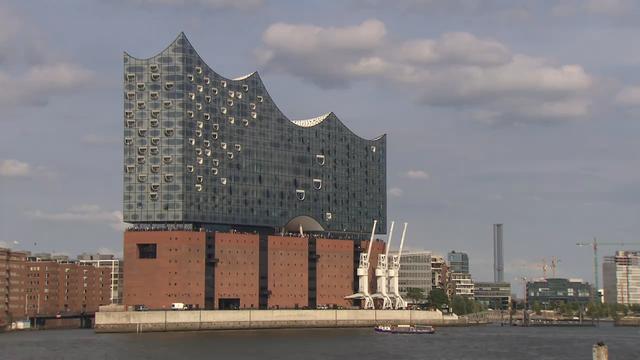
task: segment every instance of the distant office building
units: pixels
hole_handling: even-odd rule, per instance
[[[628,305],[633,304],[640,304],[640,252],[636,251],[617,251],[615,256],[605,257],[603,267],[604,303],[615,303]]]
[[[21,251],[15,251],[5,248],[0,248],[0,330],[14,322],[12,321],[23,319],[25,315],[25,301],[27,281],[26,272],[26,259],[29,253]]]
[[[447,266],[444,258],[442,255],[438,255],[432,254],[431,257],[432,281],[432,288],[437,288],[444,289],[445,279],[444,273],[446,273]]]
[[[474,299],[480,303],[491,309],[498,310],[507,310],[510,308],[511,298],[511,284],[503,282],[502,283],[488,282],[476,282],[474,285]]]
[[[432,288],[431,252],[427,251],[415,251],[411,252],[403,252],[400,261],[400,268],[398,277],[399,289],[402,296],[406,295],[409,288],[417,288],[423,290],[425,296],[428,296]],[[405,298],[408,302],[412,299]]]
[[[503,224],[494,224],[494,239],[493,243],[494,255],[494,283],[500,283],[504,282],[504,270],[503,247]]]
[[[81,264],[86,264],[101,268],[106,268],[110,270],[110,289],[111,293],[110,300],[112,304],[122,304],[123,280],[123,262],[111,254],[89,254],[83,253],[77,257],[77,261]]]
[[[531,306],[537,302],[545,308],[549,308],[562,303],[580,303],[585,304],[591,301],[593,293],[592,286],[588,283],[584,282],[580,279],[549,278],[528,282],[526,283],[527,295],[527,303]]]
[[[462,296],[470,298],[473,298],[474,294],[475,287],[472,279],[470,273],[462,273],[450,272],[451,282],[454,286],[454,295]]]
[[[447,257],[450,271],[454,273],[470,273],[469,268],[469,261],[467,253],[462,252],[450,251]]]

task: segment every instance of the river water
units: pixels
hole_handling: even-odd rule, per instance
[[[214,359],[219,360],[268,359],[297,360],[324,359],[353,360],[357,359],[378,360],[417,359],[492,359],[540,360],[545,359],[588,360],[592,358],[591,351],[593,343],[604,341],[609,347],[609,359],[640,359],[640,328],[621,328],[606,324],[598,327],[568,328],[529,328],[488,326],[460,328],[438,328],[435,335],[405,335],[379,334],[370,329],[322,329],[215,331],[132,334],[96,334],[91,330],[58,330],[0,333],[0,360],[37,359]]]

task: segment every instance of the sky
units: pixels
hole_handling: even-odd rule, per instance
[[[559,258],[558,276],[593,280],[592,250],[575,246],[596,237],[601,241],[640,242],[640,143],[640,45],[640,2],[629,0],[557,0],[553,1],[475,0],[401,0],[285,1],[259,0],[104,0],[0,1],[0,247],[70,254],[99,251],[122,254],[122,90],[123,51],[142,59],[157,54],[183,30],[200,55],[219,74],[232,78],[257,70],[279,107],[292,119],[309,118],[331,111],[360,136],[370,138],[387,133],[388,221],[408,222],[406,247],[444,254],[451,250],[468,252],[474,280],[492,280],[492,223],[504,223],[505,280],[541,276],[541,259]],[[612,254],[617,248],[602,246],[602,255]]]

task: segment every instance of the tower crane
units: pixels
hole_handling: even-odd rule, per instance
[[[388,279],[387,281],[388,265],[388,256],[393,234],[394,224],[394,220],[391,223],[389,235],[386,248],[385,254],[379,254],[378,257],[377,267],[376,268],[375,273],[377,281],[377,292],[370,296],[374,299],[382,299],[383,303],[381,308],[384,310],[393,308],[393,305],[388,293],[387,292],[387,287]]]
[[[345,297],[345,299],[359,299],[363,301],[363,309],[374,309],[373,299],[369,293],[369,281],[368,272],[370,264],[369,259],[375,234],[376,225],[378,220],[374,220],[373,226],[367,252],[360,255],[359,265],[357,269],[357,274],[359,281],[358,292],[354,294]]]
[[[595,293],[598,294],[597,299],[599,302],[599,289],[598,266],[598,246],[619,246],[636,245],[640,244],[640,242],[598,242],[596,237],[594,237],[592,242],[577,242],[576,245],[582,247],[587,246],[591,246],[593,251],[594,280],[595,289]]]
[[[394,301],[393,309],[404,309],[407,307],[407,303],[401,296],[399,290],[398,278],[400,267],[400,261],[407,227],[407,223],[404,224],[399,250],[397,254],[392,255],[390,267],[388,273],[391,296]]]

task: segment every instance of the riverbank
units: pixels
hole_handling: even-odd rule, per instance
[[[477,322],[470,322],[453,315],[444,315],[439,311],[402,310],[223,310],[204,310],[200,311],[136,311],[100,312],[96,313],[95,322],[95,332],[99,333],[120,332],[152,332],[243,329],[322,328],[372,327],[382,324],[407,324],[441,326],[458,326],[477,325]]]

